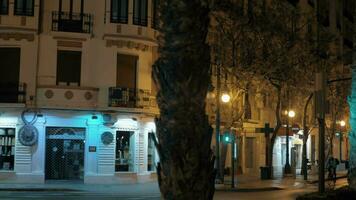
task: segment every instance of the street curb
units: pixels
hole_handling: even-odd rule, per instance
[[[45,191],[54,192],[77,192],[82,190],[69,189],[65,188],[0,188],[0,191],[12,191],[25,192],[29,192],[33,191],[38,192],[47,192]]]
[[[283,190],[286,188],[278,187],[266,187],[262,188],[219,188],[215,189],[215,191],[230,192],[261,192],[270,191]]]

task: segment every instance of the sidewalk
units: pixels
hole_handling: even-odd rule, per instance
[[[67,182],[52,183],[36,184],[29,184],[7,183],[9,184],[0,183],[0,191],[17,191],[21,192],[32,191],[37,192],[51,191],[76,192],[97,193],[114,194],[112,195],[118,194],[122,195],[131,194],[155,195],[160,193],[159,190],[158,183],[156,182],[145,183],[131,184],[92,184],[74,183],[69,181]]]
[[[318,182],[318,174],[308,174],[308,180],[305,182],[302,175],[296,175],[296,177],[278,177],[274,179],[268,180],[261,180],[259,176],[243,175],[239,175],[235,177],[235,188],[231,188],[231,177],[225,177],[224,184],[216,184],[216,190],[219,191],[245,192],[267,191],[282,190],[290,188],[296,189],[300,188],[311,187]],[[337,179],[346,178],[347,176],[347,171],[341,171],[337,173]]]
[[[37,192],[48,191],[80,192],[95,193],[118,194],[139,194],[152,195],[159,194],[159,188],[157,182],[131,184],[88,184],[78,183],[67,181],[69,182],[59,182],[39,184],[34,184],[0,183],[0,191],[20,191],[24,192],[29,191],[39,191]],[[295,189],[315,186],[318,180],[318,176],[314,174],[315,175],[308,175],[308,181],[304,181],[302,175],[297,175],[296,178],[292,177],[277,178],[270,180],[261,180],[259,176],[241,175],[236,176],[235,181],[235,188],[231,189],[231,177],[225,177],[225,184],[216,184],[216,191],[237,192],[253,192],[264,191],[283,190],[291,188]],[[337,178],[342,178],[346,177],[347,171],[342,171],[337,173]]]

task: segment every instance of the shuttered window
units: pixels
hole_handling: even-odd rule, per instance
[[[79,51],[69,51],[59,50],[57,54],[57,85],[65,85],[78,86],[80,85],[81,71],[81,52]]]
[[[8,13],[8,2],[9,4],[8,0],[0,0],[0,15],[7,15]]]
[[[147,0],[134,0],[133,20],[133,24],[137,25],[146,26],[147,26],[147,13],[148,5]]]
[[[124,23],[124,24],[128,23],[128,0],[111,0],[111,22],[114,23]]]
[[[15,0],[14,10],[14,14],[16,15],[27,16],[34,16],[34,0]]]

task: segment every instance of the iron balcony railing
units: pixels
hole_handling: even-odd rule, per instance
[[[92,33],[93,23],[93,15],[89,14],[87,14],[64,12],[53,11],[52,14],[52,31],[72,32],[83,33]]]
[[[109,107],[116,107],[137,108],[146,108],[155,107],[155,103],[154,98],[151,94],[149,90],[135,89],[130,88],[110,87],[109,90]]]
[[[26,84],[24,83],[0,83],[0,103],[26,103]]]

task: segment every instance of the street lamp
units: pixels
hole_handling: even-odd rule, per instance
[[[289,161],[289,118],[294,118],[296,113],[292,110],[287,110],[285,111],[286,119],[286,160],[284,172],[286,174],[290,174],[291,172],[291,167]]]
[[[224,103],[228,103],[229,102],[231,98],[229,94],[227,93],[223,93],[221,96],[221,101]]]
[[[342,160],[342,146],[343,132],[342,133],[344,126],[345,128],[346,122],[343,120],[342,119],[339,123],[341,127],[339,138],[339,149],[340,163]]]

